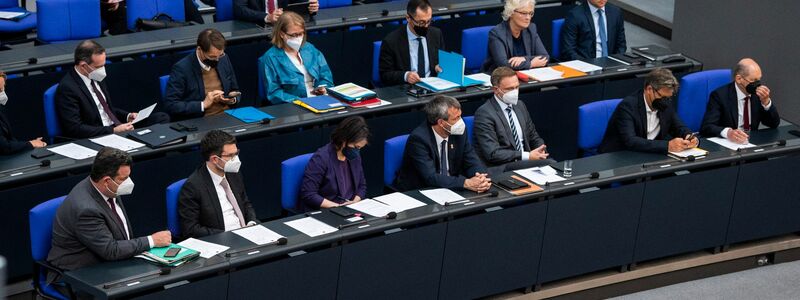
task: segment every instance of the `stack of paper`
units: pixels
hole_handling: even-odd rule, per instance
[[[475,81],[481,82],[483,86],[487,86],[487,87],[491,86],[491,76],[487,74],[483,73],[475,73],[477,74],[467,75],[465,77]]]
[[[182,247],[193,249],[199,252],[201,257],[207,259],[212,257],[229,249],[229,247],[192,238],[190,238],[177,244]]]
[[[538,81],[548,81],[552,80],[561,79],[563,72],[558,71],[550,67],[546,67],[542,68],[538,68],[520,71],[518,71],[526,75],[530,78],[534,79]]]
[[[232,232],[258,245],[262,245],[274,242],[284,236],[282,236],[267,228],[261,225],[254,225],[256,226],[245,227]]]
[[[740,144],[730,141],[727,139],[716,137],[711,137],[713,138],[708,138],[708,140],[731,150],[735,150],[749,148],[756,147],[756,145],[750,143]]]
[[[680,159],[689,157],[690,156],[699,157],[707,155],[708,151],[704,150],[700,148],[692,148],[690,149],[685,150],[678,152],[674,152],[670,151],[669,154],[675,157]]]
[[[556,182],[566,180],[562,177],[557,175],[557,171],[548,165],[543,167],[536,167],[513,171],[516,173],[531,181],[532,181],[538,185],[544,185],[549,182]]]
[[[391,207],[385,204],[379,202],[372,199],[365,199],[358,202],[351,204],[346,207],[365,213],[374,217],[383,217],[387,215],[393,211]]]
[[[441,205],[445,205],[446,203],[464,200],[465,198],[448,189],[444,188],[438,188],[440,189],[421,190],[420,193],[437,203]]]
[[[402,193],[396,192],[391,194],[385,195],[378,197],[376,197],[373,199],[390,207],[394,212],[398,213],[407,210],[419,207],[425,206],[425,203],[424,203]]]
[[[140,148],[145,146],[145,144],[141,143],[119,136],[115,134],[110,134],[112,135],[108,135],[96,138],[90,139],[90,141],[102,146],[114,148],[124,151],[129,151],[135,149]]]
[[[283,223],[309,236],[310,237],[314,237],[338,231],[338,229],[324,223],[312,217],[303,218]]]
[[[591,72],[598,71],[602,70],[602,67],[585,62],[578,60],[573,60],[571,61],[559,63],[561,65],[575,69],[582,72]]]
[[[74,143],[67,144],[47,149],[55,153],[72,159],[79,160],[96,157],[97,151],[88,148]]]
[[[421,83],[423,83],[421,86],[434,91],[441,91],[458,88],[460,87],[460,84],[455,83],[438,77],[425,77],[420,79]]]

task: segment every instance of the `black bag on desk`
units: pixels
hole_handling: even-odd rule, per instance
[[[160,13],[150,20],[146,20],[139,18],[136,21],[136,27],[137,31],[149,31],[161,29],[188,26],[192,24],[189,22],[178,22],[168,15],[163,13]]]
[[[154,149],[170,145],[186,142],[187,135],[183,133],[174,130],[167,124],[157,124],[147,128],[135,130],[127,134],[128,137],[137,141],[141,142]]]

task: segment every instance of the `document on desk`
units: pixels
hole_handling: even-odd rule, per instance
[[[374,217],[383,217],[387,215],[393,211],[391,207],[385,204],[376,201],[372,199],[365,199],[358,202],[351,204],[346,207],[365,213]]]
[[[314,237],[338,231],[339,230],[318,220],[312,217],[303,218],[283,223],[311,237]]]
[[[253,226],[245,227],[231,232],[238,235],[258,245],[262,245],[274,242],[283,237],[275,232],[267,228],[262,225],[255,225]]]
[[[599,71],[603,69],[602,67],[582,61],[578,60],[573,60],[571,61],[563,62],[559,64],[579,71],[588,73],[589,72]]]
[[[714,137],[706,139],[708,140],[731,150],[745,149],[748,148],[756,147],[756,145],[750,143],[742,144],[736,143],[723,138],[717,137]]]
[[[190,238],[177,244],[177,245],[194,250],[198,251],[200,256],[207,259],[212,257],[229,249],[230,247],[225,246],[196,239]]]
[[[97,151],[91,149],[74,143],[69,143],[67,144],[47,149],[55,153],[72,159],[79,160],[96,157]]]
[[[399,213],[403,211],[419,207],[425,206],[426,204],[402,193],[397,192],[385,195],[379,197],[375,197],[374,200],[378,201],[391,207],[392,211]]]
[[[420,79],[420,81],[435,91],[442,91],[461,87],[459,84],[437,77],[426,77]]]
[[[482,82],[482,85],[485,86],[490,87],[491,85],[491,79],[490,75],[483,73],[475,73],[477,74],[465,75],[465,77],[466,77],[476,81]]]
[[[145,144],[137,142],[127,138],[115,134],[111,134],[105,136],[89,139],[94,143],[102,146],[114,148],[124,151],[129,151],[135,149],[140,148],[145,146]]]
[[[532,181],[538,185],[542,186],[549,182],[556,182],[566,180],[562,177],[557,175],[557,171],[549,166],[537,167],[513,171],[523,177],[531,181]]]
[[[464,197],[448,189],[444,188],[440,188],[438,189],[420,190],[420,193],[437,203],[441,205],[444,205],[449,202],[453,202],[462,200],[466,199]]]
[[[544,67],[542,68],[536,68],[527,70],[519,71],[522,73],[538,81],[548,81],[562,78],[563,72],[558,71],[550,67]]]
[[[137,113],[137,117],[130,123],[135,124],[149,117],[155,108],[157,104],[158,103],[155,103],[141,110]]]
[[[680,159],[687,158],[690,156],[699,157],[704,156],[708,154],[708,151],[695,147],[697,148],[693,148],[677,152],[669,152],[669,155],[674,157],[675,158]]]

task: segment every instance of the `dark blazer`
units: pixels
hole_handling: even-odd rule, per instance
[[[507,59],[514,57],[513,52],[514,49],[513,38],[508,20],[504,21],[497,25],[489,32],[487,56],[481,67],[481,72],[490,73],[496,68],[502,66],[510,66]],[[512,69],[519,70],[530,69],[530,63],[533,58],[537,56],[543,56],[548,57],[549,55],[542,42],[537,32],[537,26],[532,22],[529,27],[521,31],[521,35],[525,49],[525,62],[519,66]]]
[[[300,191],[300,208],[306,211],[319,209],[321,202],[326,199],[336,202],[336,197],[342,194],[350,194],[348,193],[340,193],[341,188],[339,184],[335,167],[339,162],[335,147],[329,143],[316,151],[311,158],[305,170]],[[363,199],[366,197],[366,190],[367,186],[362,164],[362,160],[360,156],[358,158],[349,162],[350,174],[352,177],[354,190],[353,193]]]
[[[27,150],[34,149],[31,143],[27,141],[20,141],[15,138],[11,130],[11,126],[9,121],[5,115],[4,108],[0,108],[0,154],[5,155],[11,154]]]
[[[560,43],[561,47],[560,60],[564,61],[591,58],[595,58],[596,48],[596,39],[594,23],[589,3],[583,0],[583,4],[575,7],[567,13],[562,29]],[[626,40],[624,28],[624,22],[621,10],[617,7],[607,2],[605,7],[608,55],[626,53]]]
[[[628,96],[622,100],[612,115],[602,142],[599,148],[599,152],[604,153],[625,150],[629,150],[645,152],[668,153],[668,141],[676,137],[684,137],[692,132],[680,119],[671,104],[665,110],[658,112],[660,124],[660,132],[654,140],[647,140],[647,128],[646,107],[643,96],[643,91],[639,90],[634,94]]]
[[[99,192],[94,187],[88,177],[75,185],[57,211],[53,224],[52,246],[47,259],[49,263],[64,270],[72,270],[96,264],[105,261],[120,260],[130,258],[149,249],[148,237],[134,237],[130,232],[131,240],[126,239],[123,225],[116,220],[110,207]],[[130,221],[121,200],[118,196],[116,203],[122,210],[126,220]],[[130,222],[127,221],[129,230],[133,231]]]
[[[398,28],[390,33],[383,39],[380,50],[379,63],[379,71],[382,85],[387,86],[405,84],[404,76],[406,72],[411,70],[410,61],[410,57],[409,42],[405,25]],[[439,62],[438,57],[438,49],[444,50],[444,41],[441,31],[437,28],[430,26],[426,37],[429,61],[430,76],[436,76],[437,73],[435,69]]]
[[[219,199],[207,167],[204,163],[188,177],[179,194],[178,207],[182,238],[201,237],[226,231]],[[254,209],[246,193],[241,173],[226,173],[225,175],[242,213],[246,223],[251,221],[258,222]]]
[[[405,147],[403,161],[394,184],[395,188],[401,191],[420,189],[430,187],[457,189],[463,189],[464,181],[468,178],[473,177],[476,172],[487,173],[486,169],[477,156],[466,135],[451,135],[448,139],[448,153],[449,175],[439,175],[439,152],[431,125],[424,122],[411,132]]]
[[[266,0],[233,0],[233,9],[234,19],[255,23],[264,26],[265,24],[264,20],[267,16],[266,9]],[[279,7],[286,7],[290,1],[287,0],[278,0]]]
[[[701,134],[706,137],[718,137],[724,128],[738,128],[738,101],[735,83],[731,83],[717,89],[711,93],[709,99],[701,128]],[[758,129],[760,124],[762,123],[771,128],[777,127],[781,121],[774,100],[769,110],[764,109],[757,94],[752,94],[750,100],[750,122],[752,130]]]
[[[60,82],[55,94],[55,105],[57,112],[59,122],[64,136],[77,139],[94,137],[113,133],[114,125],[107,126],[103,126],[101,118],[97,106],[94,101],[89,90],[84,83],[77,72],[73,67],[68,67],[67,73]],[[126,122],[127,116],[129,112],[118,108],[114,107],[111,95],[108,91],[105,81],[99,82],[100,89],[109,107],[120,122]]]
[[[192,51],[192,53],[177,62],[172,68],[166,90],[162,108],[175,120],[202,117],[201,103],[205,98],[206,94],[202,74],[202,70],[195,51]],[[228,57],[224,55],[220,60],[216,69],[224,91],[226,95],[231,91],[238,91],[239,89],[234,70]]]
[[[515,142],[508,122],[506,118],[506,112],[502,109],[493,96],[477,109],[474,119],[473,139],[478,156],[486,166],[492,167],[515,161],[520,160],[520,152],[516,150]],[[544,144],[544,140],[538,135],[529,113],[524,103],[520,101],[512,107],[520,123],[515,126],[521,126],[523,134],[523,150],[529,152]]]

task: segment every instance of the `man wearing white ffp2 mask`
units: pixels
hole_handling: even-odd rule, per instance
[[[256,225],[258,221],[253,207],[246,194],[242,176],[239,172],[242,165],[235,137],[220,130],[211,130],[201,139],[201,153],[206,161],[188,177],[181,191],[178,202],[178,210],[181,217],[180,222],[184,237],[200,237],[220,232],[238,229],[242,227]]]
[[[492,172],[502,172],[546,165],[554,162],[549,159],[544,141],[537,133],[533,122],[525,104],[519,100],[519,82],[514,71],[507,67],[499,67],[492,72],[491,77],[493,96],[475,112],[475,122],[474,141],[477,154]]]
[[[8,102],[8,96],[5,89],[6,75],[4,72],[0,71],[0,155],[5,155],[12,154],[32,149],[45,147],[47,144],[43,142],[41,137],[28,141],[20,141],[15,138],[12,133],[11,122],[6,115],[6,106]]]

